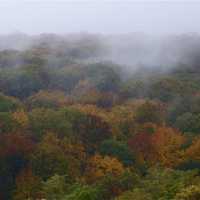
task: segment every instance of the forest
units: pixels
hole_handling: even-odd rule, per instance
[[[43,34],[35,36],[16,34],[17,35],[0,36],[0,200],[7,200],[174,200],[200,200],[200,34],[173,35],[160,38],[137,34],[113,35],[78,34],[70,35]]]

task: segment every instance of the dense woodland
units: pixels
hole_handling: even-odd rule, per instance
[[[129,37],[116,36],[104,38],[108,43],[102,42],[102,37],[87,35],[81,36],[65,36],[45,35],[31,39],[27,36],[18,36],[17,40],[12,36],[0,38],[0,151],[0,200],[38,200],[42,199],[53,200],[200,200],[200,48],[200,37],[195,35],[172,36],[158,43],[154,38],[149,42],[145,42],[134,35],[130,45]],[[115,42],[112,52],[109,44]],[[160,47],[155,52],[155,46]]]

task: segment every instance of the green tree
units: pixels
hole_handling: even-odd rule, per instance
[[[200,186],[198,185],[191,185],[187,187],[182,189],[181,191],[177,193],[174,200],[199,200],[200,198]]]
[[[129,166],[133,164],[134,163],[134,159],[133,155],[130,150],[127,144],[119,141],[114,140],[110,139],[112,140],[106,140],[103,142],[102,143],[99,150],[102,155],[106,155],[115,157],[119,159],[124,164],[127,166]]]
[[[152,123],[159,124],[163,122],[164,116],[164,110],[161,105],[157,104],[154,102],[146,101],[146,102],[138,107],[136,111],[136,115],[135,118],[136,122],[141,123],[146,123],[150,122]]]
[[[79,186],[76,186],[72,192],[64,197],[62,200],[104,200],[102,199],[101,190],[100,192],[97,188],[90,186],[85,185],[83,186],[77,185]]]
[[[187,133],[196,133],[196,134],[200,133],[200,114],[185,113],[183,114],[178,117],[177,118],[175,124],[175,126],[181,130],[182,132]]]
[[[67,183],[66,182],[66,178],[68,177],[62,176],[55,174],[55,175],[49,178],[43,183],[43,188],[42,186],[44,193],[45,197],[49,200],[62,199],[62,197],[66,194],[68,187]]]
[[[20,102],[20,101],[13,97],[9,97],[4,95],[1,93],[0,94],[0,112],[4,112],[15,111],[15,110],[20,108],[22,106]]]
[[[152,195],[146,192],[142,189],[137,188],[132,191],[129,191],[124,193],[118,197],[114,199],[117,200],[134,200],[132,199],[137,200],[153,200],[152,196],[150,196]]]
[[[38,108],[36,109],[34,109],[29,113],[30,127],[36,138],[41,138],[43,134],[44,134],[49,131],[52,132],[56,133],[60,136],[70,135],[72,132],[72,127],[71,123],[67,120],[62,111],[57,111],[52,109]]]
[[[56,174],[60,175],[64,175],[68,174],[68,161],[61,146],[60,147],[60,142],[58,138],[54,135],[50,133],[51,134],[46,134],[43,139],[38,145],[31,157],[31,166],[35,175],[43,178],[43,180],[46,180],[52,176]]]

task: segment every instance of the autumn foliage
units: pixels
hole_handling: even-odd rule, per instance
[[[0,200],[132,200],[199,200],[200,188],[200,84],[200,75],[199,64],[184,65],[180,64],[172,70],[162,70],[140,66],[132,72],[127,72],[124,66],[120,66],[110,62],[100,62],[96,52],[102,51],[96,38],[91,38],[86,35],[82,38],[77,38],[76,42],[52,35],[43,36],[31,47],[25,50],[14,50],[0,51]],[[199,57],[199,52],[195,58]]]

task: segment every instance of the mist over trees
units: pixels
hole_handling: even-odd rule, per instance
[[[200,161],[200,38],[198,34],[155,36],[138,33],[119,35],[103,35],[83,33],[66,35],[46,34],[31,36],[23,34],[17,34],[0,36],[0,199],[27,200],[45,199],[50,200],[186,200],[200,200],[200,179],[199,175]]]
[[[70,57],[76,49],[78,55],[74,54],[74,58],[85,57],[90,57],[94,59],[94,57],[111,60],[116,63],[127,64],[131,65],[136,64],[157,66],[161,65],[164,66],[180,63],[189,64],[189,61],[195,62],[195,57],[197,60],[199,49],[200,37],[198,33],[191,33],[179,35],[153,35],[137,32],[133,33],[121,34],[100,34],[80,33],[57,35],[59,34],[51,34],[29,35],[21,33],[15,33],[7,35],[0,35],[0,50],[27,50],[35,47],[44,46],[41,48],[57,49],[59,51],[65,51],[66,55]],[[87,51],[92,50],[91,53]]]

